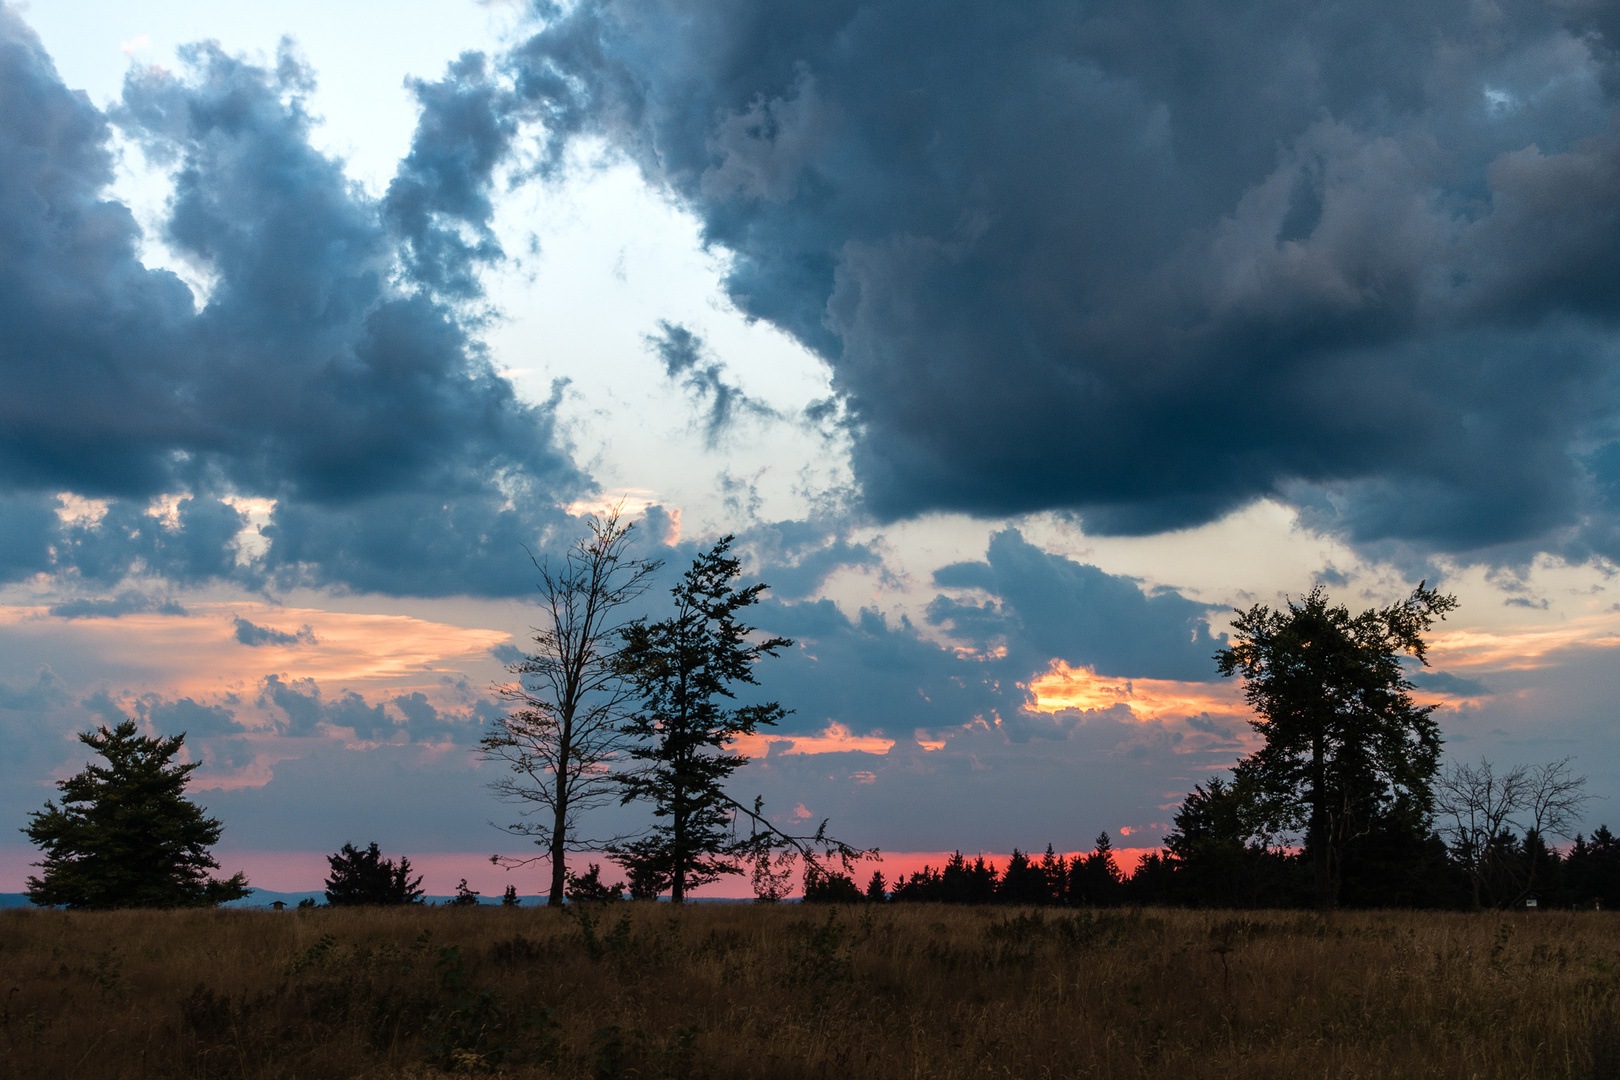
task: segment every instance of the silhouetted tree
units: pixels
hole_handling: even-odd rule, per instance
[[[1342,867],[1340,901],[1343,906],[1365,908],[1459,908],[1467,905],[1468,886],[1466,876],[1451,858],[1443,840],[1437,834],[1417,834],[1413,830],[1380,821],[1346,848]]]
[[[1588,840],[1578,834],[1564,865],[1565,886],[1573,903],[1585,906],[1612,907],[1620,906],[1620,838],[1616,838],[1605,825],[1601,825]]]
[[[888,900],[887,884],[881,871],[874,871],[865,891],[865,899],[870,902],[884,902]]]
[[[397,865],[390,859],[383,858],[377,844],[373,841],[366,850],[358,850],[351,844],[345,843],[340,851],[328,857],[330,873],[325,883],[325,897],[330,906],[393,905],[418,904],[423,902],[422,877],[410,878],[411,867],[407,857],[401,856]]]
[[[996,890],[996,899],[1003,903],[1034,906],[1050,903],[1050,895],[1046,878],[1040,867],[1030,861],[1027,855],[1015,847]]]
[[[633,691],[619,660],[625,625],[619,611],[643,594],[659,562],[630,558],[625,554],[633,524],[623,523],[617,506],[604,517],[586,520],[590,535],[576,543],[559,566],[536,560],[543,624],[532,632],[534,651],[508,668],[520,681],[498,688],[502,696],[520,707],[496,720],[480,742],[484,759],[505,763],[509,772],[489,784],[499,798],[521,805],[522,820],[508,829],[533,838],[550,864],[549,905],[561,905],[566,891],[566,852],[602,848],[609,840],[581,838],[576,828],[583,811],[610,802],[620,791],[611,769],[628,743],[624,728]],[[497,856],[494,861],[513,867],[534,861]]]
[[[1095,906],[1112,906],[1120,903],[1123,884],[1123,878],[1113,854],[1110,835],[1105,831],[1097,837],[1095,850],[1084,857],[1077,857],[1072,864],[1069,885],[1069,895],[1073,904]]]
[[[110,729],[104,725],[78,738],[108,762],[105,766],[88,763],[82,773],[56,783],[62,805],[49,800],[22,831],[44,852],[43,876],[27,878],[27,895],[34,904],[96,909],[135,907],[203,907],[241,898],[252,892],[242,872],[222,881],[207,875],[219,865],[207,850],[219,841],[223,824],[184,797],[187,780],[200,763],[172,764],[184,741],[184,734],[163,738],[138,735],[135,722],[127,719]]]
[[[1422,584],[1404,602],[1352,616],[1346,607],[1331,605],[1321,586],[1280,612],[1259,604],[1236,617],[1233,644],[1215,654],[1222,676],[1242,675],[1245,697],[1258,716],[1251,724],[1266,739],[1263,747],[1238,765],[1239,788],[1254,798],[1273,829],[1304,829],[1306,849],[1311,859],[1317,907],[1326,909],[1336,904],[1340,860],[1347,844],[1382,821],[1425,835],[1432,809],[1432,781],[1439,764],[1440,732],[1430,715],[1434,707],[1415,705],[1400,659],[1403,652],[1426,664],[1425,632],[1457,602]]]
[[[795,836],[778,829],[764,815],[758,798],[751,808],[729,797],[723,784],[748,758],[728,749],[737,738],[774,724],[787,713],[777,702],[729,707],[736,684],[756,685],[754,666],[793,642],[780,636],[751,641],[755,629],[741,621],[741,612],[757,603],[765,584],[733,588],[741,563],[728,554],[733,537],[727,536],[699,556],[672,591],[675,611],[669,618],[650,624],[640,620],[624,629],[618,669],[633,681],[641,706],[624,729],[636,742],[628,752],[642,767],[617,776],[624,804],[641,798],[653,804],[656,824],[644,838],[608,847],[611,857],[627,869],[634,888],[666,883],[674,902],[683,902],[689,889],[742,871],[741,860],[761,847],[788,843],[811,868],[819,857],[837,857],[845,863],[868,854],[826,837],[824,820],[814,836]],[[748,820],[751,835],[740,838],[736,828],[738,817]]]
[[[988,863],[980,854],[971,865],[960,852],[956,851],[941,872],[940,888],[942,894],[938,899],[950,903],[987,904],[994,900],[998,881],[998,875],[993,863]]]
[[[1282,887],[1288,863],[1282,852],[1273,850],[1257,821],[1254,800],[1217,776],[1206,785],[1196,785],[1175,814],[1172,831],[1165,839],[1167,864],[1170,869],[1171,900],[1196,906],[1227,907],[1253,907],[1265,896],[1270,904],[1287,905],[1292,899]]]
[[[1573,775],[1568,757],[1540,766],[1516,766],[1500,773],[1490,761],[1482,759],[1479,764],[1453,763],[1439,775],[1437,801],[1443,836],[1448,840],[1452,856],[1468,876],[1475,907],[1520,905],[1542,882],[1541,872],[1547,864],[1545,836],[1569,837],[1579,822],[1582,809],[1591,796],[1585,792],[1586,778]],[[1514,834],[1515,828],[1525,834],[1522,844]]]
[[[805,867],[803,901],[807,903],[856,903],[862,900],[862,893],[851,877],[847,874],[811,865]]]
[[[515,907],[519,906],[519,900],[515,885],[508,885],[505,890],[502,897],[502,907]]]
[[[1140,906],[1154,906],[1171,904],[1179,901],[1175,894],[1174,863],[1161,851],[1152,851],[1142,858],[1123,886],[1122,893],[1128,903]]]
[[[1053,846],[1049,843],[1039,865],[1049,903],[1062,905],[1068,903],[1070,866],[1068,860],[1055,852]]]
[[[890,899],[897,902],[944,902],[942,874],[926,864],[909,876],[902,874],[897,877],[890,894]]]
[[[798,862],[797,849],[770,833],[758,836],[745,855],[751,866],[751,882],[756,902],[770,904],[779,902],[791,894],[794,872]]]
[[[478,906],[480,893],[476,890],[472,890],[468,885],[467,881],[464,877],[459,883],[455,894],[451,900],[447,901],[447,906]]]
[[[587,872],[583,875],[574,875],[571,871],[568,876],[567,897],[572,902],[606,902],[622,900],[626,887],[625,883],[619,882],[609,885],[601,881],[601,869],[598,863],[588,863]]]

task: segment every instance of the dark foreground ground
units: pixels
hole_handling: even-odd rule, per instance
[[[904,905],[834,908],[625,904],[592,910],[462,909],[70,913],[28,910],[0,911],[0,1073],[9,1077],[423,1078],[449,1073],[535,1077],[1125,1077],[1620,1078],[1620,922],[1613,913],[1483,915],[1354,912],[1334,916],[1180,911],[1038,912]]]

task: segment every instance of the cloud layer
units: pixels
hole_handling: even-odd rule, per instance
[[[514,553],[562,516],[550,507],[589,487],[556,439],[550,405],[526,405],[490,366],[476,337],[476,269],[501,257],[489,229],[491,172],[512,127],[478,56],[462,57],[442,82],[413,84],[423,112],[414,144],[383,201],[371,200],[309,142],[311,74],[285,49],[273,70],[250,65],[209,44],[183,50],[184,72],[132,68],[114,121],[174,182],[161,240],[206,283],[206,296],[141,261],[142,233],[128,207],[104,197],[114,166],[110,119],[62,84],[38,40],[10,8],[0,8],[0,374],[0,487],[7,538],[0,572],[13,580],[45,569],[108,582],[142,571],[183,581],[212,578],[340,586],[394,593],[509,592],[523,587]]]
[[[1527,543],[1615,555],[1616,314],[1620,296],[1620,147],[1614,130],[1619,26],[1599,3],[1239,3],[926,3],[915,0],[587,0],[558,15],[513,55],[520,91],[546,122],[554,161],[571,137],[604,135],[702,220],[705,237],[737,255],[727,285],[744,311],[785,328],[828,360],[851,415],[857,473],[870,507],[887,518],[942,508],[994,515],[1049,508],[1077,509],[1091,532],[1148,533],[1202,522],[1262,495],[1284,496],[1359,541],[1397,540],[1458,552]]]

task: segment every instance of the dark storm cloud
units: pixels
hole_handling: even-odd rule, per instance
[[[495,646],[489,650],[489,655],[504,667],[520,663],[526,658],[526,654],[519,648],[509,643],[504,643]]]
[[[264,678],[258,699],[260,707],[276,707],[287,717],[282,731],[289,736],[312,736],[320,733],[320,725],[352,730],[357,739],[387,741],[402,733],[414,742],[432,742],[446,739],[464,743],[475,742],[481,733],[480,724],[499,708],[486,700],[473,701],[467,710],[440,710],[418,691],[387,699],[403,716],[403,724],[390,715],[383,703],[373,704],[352,690],[344,689],[329,697],[311,680],[286,680],[276,674]]]
[[[50,615],[67,619],[94,618],[117,618],[124,615],[153,612],[160,614],[185,617],[188,613],[183,606],[172,600],[162,600],[133,592],[126,592],[114,598],[88,598],[71,601],[51,606],[47,610]]]
[[[965,659],[920,635],[908,619],[892,624],[879,613],[864,609],[854,620],[845,617],[830,600],[792,604],[768,601],[751,620],[768,632],[793,638],[795,646],[774,660],[763,661],[759,673],[763,692],[796,710],[779,728],[785,734],[820,731],[831,719],[861,733],[880,730],[894,738],[909,738],[914,730],[932,731],[958,727],[978,716],[993,724],[998,713],[1010,715],[1022,704],[1022,693],[1009,683],[1003,695],[998,679],[1016,676],[1006,666]]]
[[[934,573],[935,585],[982,590],[996,599],[983,604],[940,596],[929,607],[929,619],[984,647],[1001,640],[1043,663],[1053,658],[1094,668],[1099,675],[1201,681],[1215,677],[1213,653],[1225,643],[1225,637],[1210,634],[1207,622],[1211,608],[1168,590],[1146,595],[1131,578],[1107,574],[1096,567],[1047,553],[1026,541],[1017,530],[1008,529],[992,536],[985,563],[952,564]]]
[[[291,633],[255,624],[239,616],[234,616],[234,636],[239,643],[252,647],[267,645],[312,645],[317,643],[317,639],[310,627],[306,625],[296,632]]]
[[[244,729],[236,720],[232,711],[220,705],[203,705],[188,697],[167,701],[156,695],[147,695],[136,703],[136,713],[150,722],[164,735],[184,734],[193,739],[198,739],[241,734]]]
[[[1029,711],[1033,702],[1025,687],[1057,658],[1111,677],[1204,681],[1216,676],[1211,655],[1225,640],[1210,635],[1205,621],[1209,609],[1170,591],[1146,596],[1133,581],[1042,552],[1010,529],[993,537],[985,563],[958,564],[940,571],[935,584],[989,593],[983,603],[941,595],[929,606],[929,619],[968,647],[959,649],[927,638],[905,618],[894,624],[873,610],[847,619],[831,601],[785,603],[771,599],[753,620],[766,631],[794,639],[794,647],[760,667],[763,695],[794,706],[796,713],[782,724],[784,734],[818,730],[834,720],[857,732],[883,731],[890,737],[908,739],[914,729],[943,733],[978,717],[1014,741],[1066,738],[1081,714],[1055,716]]]
[[[726,380],[726,366],[707,352],[702,338],[684,326],[660,320],[658,334],[645,336],[648,347],[662,360],[667,378],[682,385],[692,399],[705,408],[704,430],[707,444],[713,448],[725,432],[742,416],[771,417],[777,415],[769,407],[753,399],[737,386]]]
[[[855,469],[870,506],[886,517],[946,508],[991,515],[1054,507],[1077,509],[1092,532],[1149,532],[1200,523],[1259,496],[1279,495],[1309,508],[1314,522],[1368,542],[1389,539],[1460,551],[1531,541],[1620,555],[1615,321],[1620,299],[1620,139],[1614,127],[1620,39],[1611,4],[1371,0],[1334,4],[1030,0],[1016,5],[910,0],[582,0],[512,54],[519,90],[548,125],[551,162],[571,137],[604,135],[701,218],[706,239],[736,254],[727,285],[745,312],[783,327],[829,360],[855,436]]]
[[[1442,671],[1430,670],[1419,670],[1410,676],[1412,682],[1421,689],[1434,691],[1454,696],[1471,697],[1488,696],[1491,692],[1481,681]]]
[[[477,296],[476,269],[501,257],[490,228],[492,175],[514,128],[479,56],[463,56],[440,82],[411,84],[423,111],[412,147],[383,201],[371,200],[308,141],[312,122],[302,105],[313,76],[285,51],[273,71],[246,63],[209,44],[183,49],[184,72],[132,69],[115,122],[174,178],[163,239],[211,283],[200,300],[173,273],[148,269],[139,261],[140,231],[127,207],[103,197],[114,175],[107,117],[63,85],[35,36],[10,8],[0,8],[0,452],[0,488],[8,540],[0,568],[12,580],[43,570],[70,571],[104,583],[141,570],[183,580],[233,578],[251,583],[334,584],[397,593],[510,592],[527,584],[490,566],[492,548],[513,539],[530,542],[562,517],[550,507],[589,486],[556,441],[551,405],[526,405],[490,366],[459,302]],[[100,517],[50,521],[55,493],[65,491],[106,504]],[[241,497],[275,501],[261,551],[243,551],[243,534],[254,537]],[[152,499],[186,495],[171,514],[153,516]],[[515,567],[513,543],[499,557]]]
[[[384,215],[404,242],[406,263],[413,279],[445,296],[467,299],[483,295],[476,268],[500,260],[504,254],[490,224],[495,213],[491,195],[494,171],[506,155],[517,129],[510,101],[491,77],[484,55],[470,52],[451,65],[446,79],[434,83],[413,79],[407,83],[423,109],[412,147],[390,185],[384,203]]]
[[[313,680],[295,680],[288,682],[275,674],[264,679],[258,701],[259,706],[275,706],[286,716],[285,733],[292,736],[311,736],[317,734],[322,723],[353,730],[358,739],[389,739],[398,728],[382,705],[370,705],[358,694],[350,690],[342,690],[328,701]]]
[[[38,714],[67,701],[67,695],[62,686],[61,681],[49,668],[43,668],[37,673],[33,685],[15,688],[5,683],[0,683],[0,709]]]
[[[767,583],[773,596],[788,599],[805,597],[819,589],[831,574],[846,567],[882,572],[882,555],[873,544],[850,541],[847,523],[840,521],[784,520],[755,525],[738,534],[737,548],[748,556],[756,576]]]

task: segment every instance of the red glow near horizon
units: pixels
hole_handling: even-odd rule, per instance
[[[543,861],[510,871],[491,863],[489,853],[461,852],[406,853],[415,874],[422,874],[424,890],[431,895],[452,895],[461,879],[485,897],[500,897],[508,885],[515,885],[520,896],[531,897],[548,892],[550,865]],[[320,892],[329,871],[328,853],[312,851],[217,850],[221,876],[245,870],[251,886],[273,893]],[[890,887],[900,875],[910,876],[927,866],[938,871],[952,858],[952,851],[886,852],[878,860],[857,863],[851,876],[863,890],[874,870],[881,871]],[[39,860],[39,853],[24,849],[0,850],[0,892],[23,892],[28,875],[39,873],[30,864]],[[696,898],[753,899],[748,876],[737,875],[692,891]],[[601,864],[603,879],[610,883],[622,875],[599,853],[573,853],[568,867],[582,874],[590,863]],[[1133,847],[1112,849],[1121,872],[1130,874],[1145,855],[1158,848]],[[1000,872],[1006,868],[1011,853],[963,852],[969,863],[982,856]],[[1090,851],[1060,853],[1070,861]],[[384,857],[397,858],[400,853],[384,850]],[[1029,858],[1038,861],[1043,852],[1031,852]],[[795,878],[795,894],[800,890]]]

